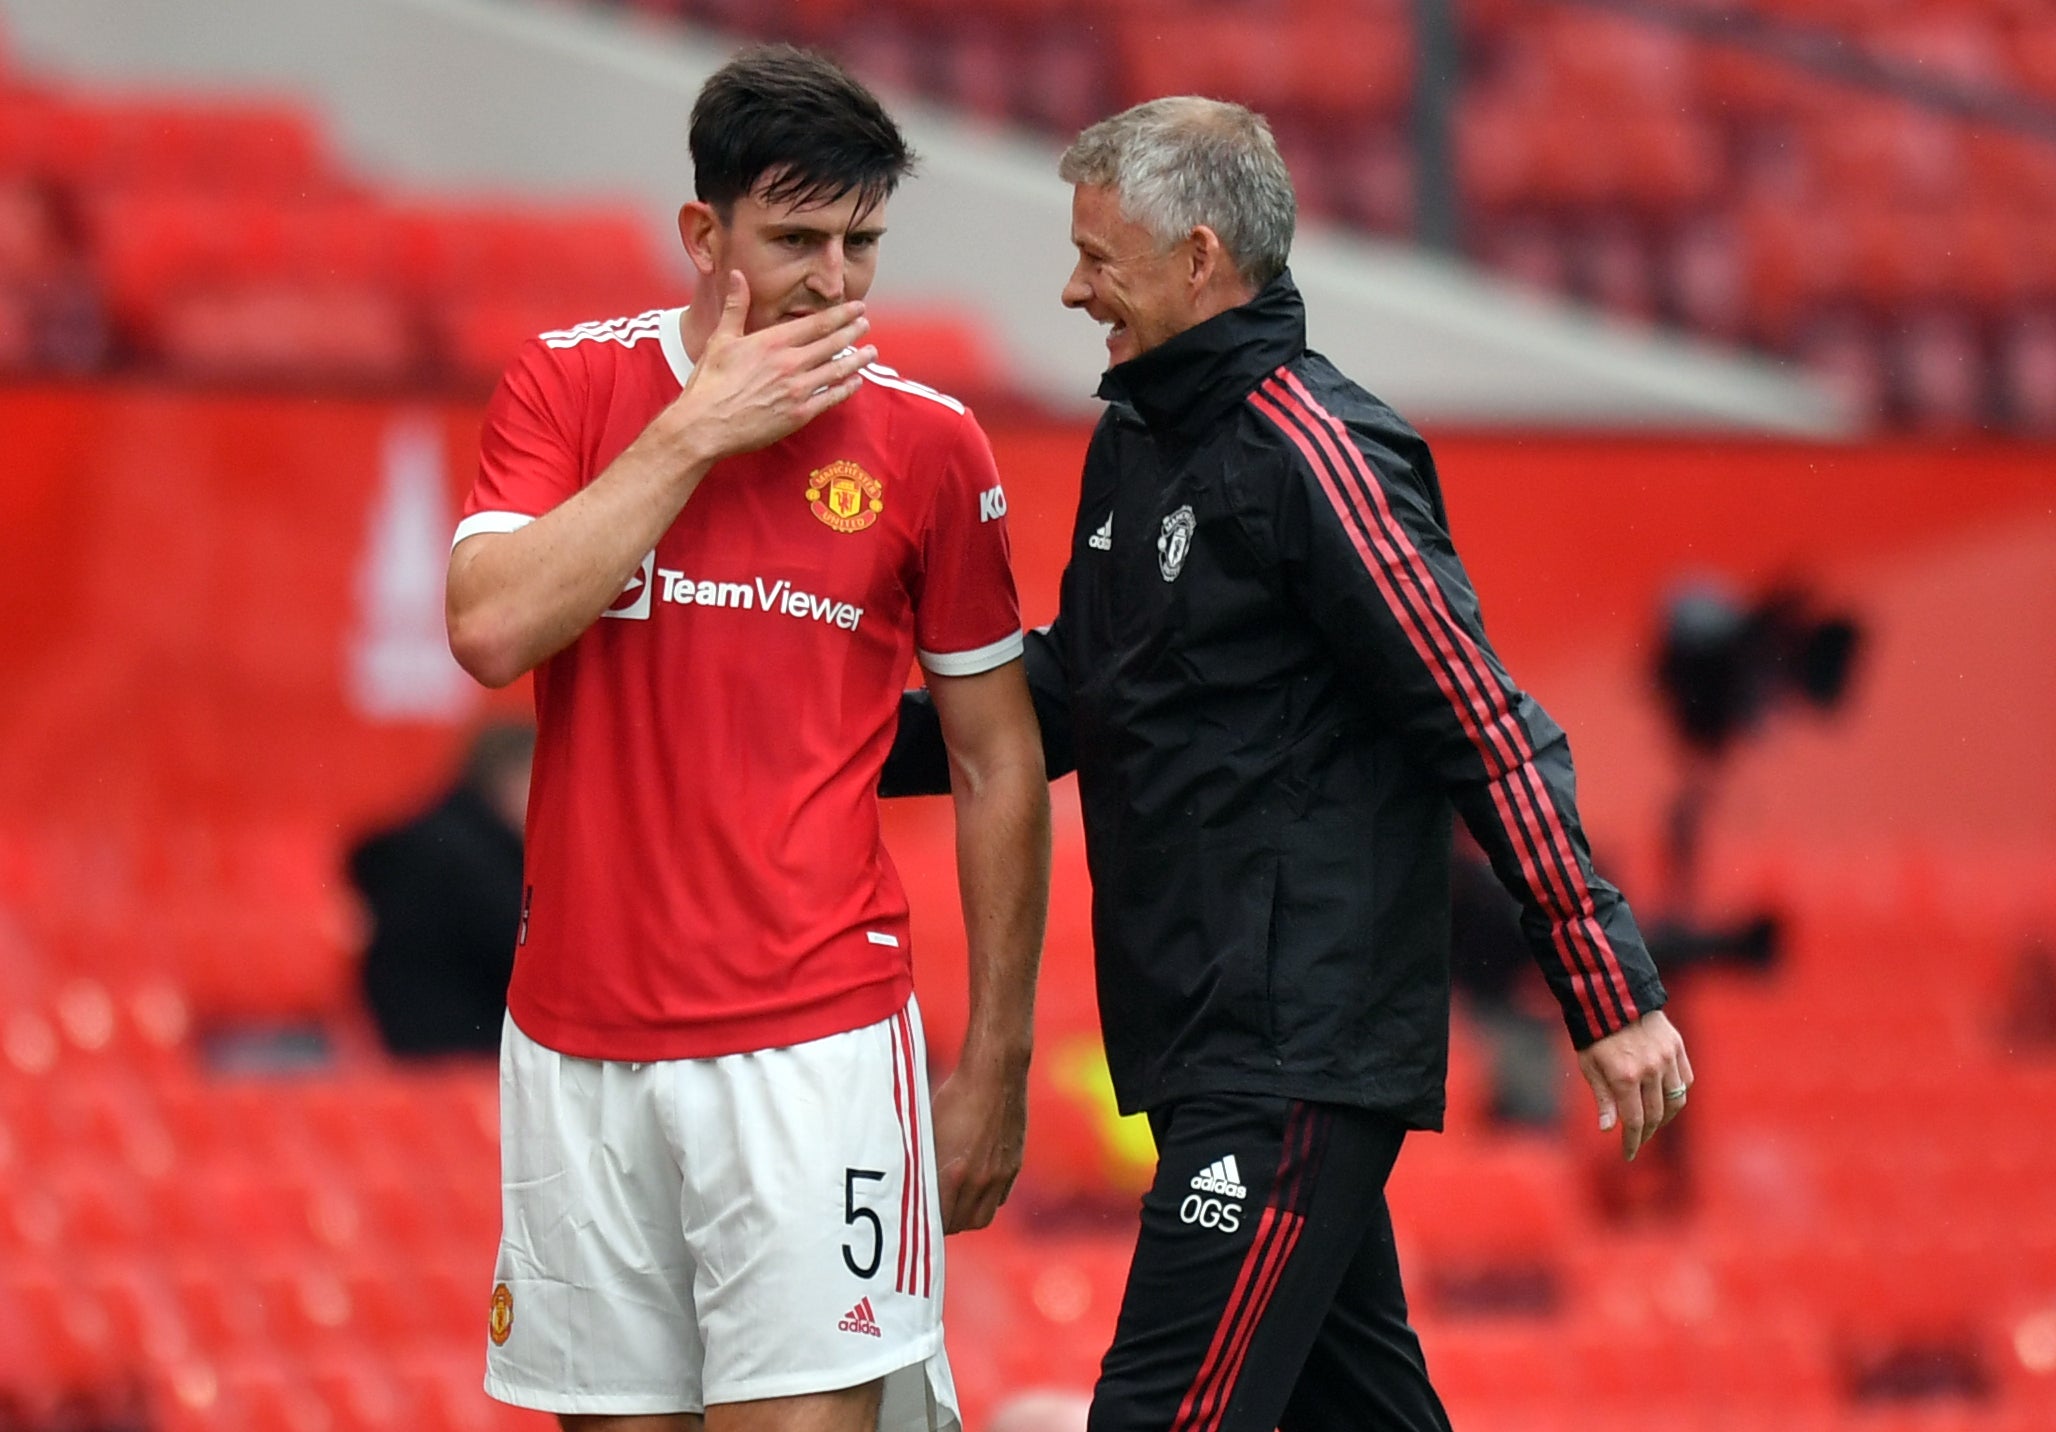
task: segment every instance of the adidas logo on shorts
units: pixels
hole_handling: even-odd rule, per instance
[[[866,1335],[876,1338],[882,1338],[882,1330],[876,1322],[870,1301],[867,1295],[846,1314],[838,1324],[838,1330]]]
[[[1235,1155],[1230,1154],[1216,1161],[1191,1179],[1190,1185],[1193,1189],[1237,1199],[1246,1198],[1247,1190],[1241,1181],[1239,1169]]]

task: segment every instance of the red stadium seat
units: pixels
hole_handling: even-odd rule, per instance
[[[1966,11],[1952,12],[1944,10],[1909,16],[1894,16],[1869,22],[1862,35],[1862,45],[1872,54],[1921,79],[1970,91],[2003,87],[2010,79],[2005,43],[1989,19]]]
[[[2046,101],[2056,100],[2056,20],[2044,13],[2022,23],[2011,36],[2009,51],[2016,72],[2025,86]]]
[[[988,122],[1004,119],[1016,109],[1015,90],[1025,80],[1017,40],[996,28],[978,26],[939,42],[942,96],[956,107]]]
[[[1556,1306],[1563,1294],[1562,1264],[1584,1221],[1573,1164],[1563,1146],[1544,1136],[1500,1137],[1490,1139],[1412,1138],[1386,1190],[1400,1253],[1416,1303],[1432,1312],[1540,1311]]]
[[[271,1318],[259,1286],[219,1259],[219,1253],[209,1253],[204,1259],[179,1262],[170,1273],[170,1285],[178,1316],[198,1353],[212,1361],[241,1356],[265,1356],[273,1344]]]
[[[134,1257],[146,1254],[156,1247],[151,1205],[153,1190],[115,1163],[73,1156],[47,1162],[37,1170],[37,1178],[55,1197],[63,1213],[59,1242],[78,1256],[111,1255]]]
[[[1907,202],[1941,202],[1952,196],[1962,171],[1963,126],[1947,118],[1911,111],[1905,104],[1876,99],[1849,103],[1807,125],[1804,142],[1812,158],[1816,187],[1831,201],[1889,204],[1895,199]]]
[[[576,298],[481,294],[459,296],[436,306],[431,319],[435,353],[442,370],[456,381],[476,391],[489,391],[528,340],[546,333],[562,331],[583,323],[630,314],[606,312]],[[666,300],[667,294],[654,291],[637,313]]]
[[[406,291],[420,299],[489,293],[575,300],[587,306],[586,319],[638,312],[665,301],[679,286],[655,255],[649,223],[628,212],[602,209],[557,211],[512,206],[450,206],[409,210],[398,218],[400,276]]]
[[[441,1349],[430,1352],[403,1353],[395,1359],[400,1386],[416,1407],[420,1432],[544,1432],[555,1424],[547,1414],[520,1411],[493,1401],[481,1388],[483,1354],[477,1346],[461,1350]]]
[[[391,1353],[386,1348],[359,1346],[350,1350],[326,1353],[306,1364],[308,1384],[324,1402],[339,1432],[412,1432],[423,1424],[418,1390],[393,1372]]]
[[[1318,115],[1333,121],[1403,113],[1411,92],[1409,34],[1403,17],[1392,14],[1303,15],[1295,10],[1276,14],[1229,10],[1188,12],[1171,17],[1142,13],[1120,19],[1116,33],[1126,103],[1168,94],[1201,93],[1245,103],[1262,111]]]
[[[1431,1376],[1444,1397],[1458,1425],[1504,1425],[1506,1415],[1532,1415],[1535,1409],[1561,1405],[1571,1384],[1570,1372],[1557,1339],[1564,1324],[1552,1319],[1490,1319],[1454,1321],[1429,1317],[1416,1320]]]
[[[1726,115],[1744,123],[1789,120],[1818,111],[1832,103],[1839,93],[1802,68],[1750,49],[1716,44],[1694,47],[1690,62],[1695,75],[1694,86],[1710,113]]]
[[[303,1366],[321,1358],[341,1356],[360,1344],[368,1329],[358,1316],[353,1287],[333,1265],[324,1260],[302,1257],[265,1268],[254,1280],[267,1310],[269,1347]]]
[[[1987,394],[1991,391],[1982,341],[1972,318],[1962,310],[1921,312],[1908,320],[1898,337],[1898,364],[1904,396],[1914,425],[1928,431],[1968,432],[1983,426],[1987,418]]]
[[[1541,12],[1526,29],[1520,57],[1541,71],[1526,82],[1546,92],[1553,106],[1603,116],[1675,109],[1681,97],[1691,96],[1690,44],[1680,31],[1622,14],[1574,9],[1553,9]]]
[[[2044,222],[2056,209],[2056,148],[2027,136],[1990,131],[1973,135],[1966,145],[1967,179],[1979,202],[1985,206],[2035,216]]]
[[[396,385],[414,376],[420,364],[413,325],[402,306],[381,291],[342,287],[313,287],[296,284],[193,295],[167,305],[155,324],[152,347],[158,356],[177,369],[206,380],[264,383],[291,382]],[[268,961],[246,961],[246,950],[221,955],[240,969],[265,968]],[[210,993],[229,994],[233,982],[208,983]]]
[[[318,135],[303,109],[290,103],[209,100],[192,96],[93,98],[63,94],[16,94],[0,99],[0,149],[16,166],[66,183],[92,187],[140,185],[168,189],[204,188],[278,199],[335,186]]]
[[[1752,331],[1776,345],[1789,340],[1803,320],[1837,300],[1851,297],[1851,241],[1846,225],[1836,212],[1800,212],[1782,204],[1745,207],[1741,230]]]
[[[1005,369],[974,315],[941,307],[896,306],[888,303],[869,308],[874,325],[868,340],[879,349],[879,362],[914,380],[966,399],[1004,391]]]
[[[2029,433],[2043,435],[2056,433],[2056,314],[2030,313],[2012,321],[2001,338],[2002,395],[2013,420]]]

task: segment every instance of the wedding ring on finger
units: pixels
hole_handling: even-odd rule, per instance
[[[1680,1086],[1663,1090],[1663,1096],[1666,1102],[1673,1103],[1681,1103],[1686,1100],[1688,1092],[1686,1087]]]

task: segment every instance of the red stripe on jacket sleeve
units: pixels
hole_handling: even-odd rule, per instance
[[[1551,917],[1552,939],[1594,1036],[1633,1020],[1639,1013],[1615,953],[1599,925],[1594,901],[1556,807],[1536,768],[1528,735],[1475,639],[1450,606],[1446,595],[1390,505],[1379,480],[1340,423],[1286,370],[1280,369],[1251,401],[1305,456],[1352,544],[1484,764],[1489,792],[1534,896]],[[1609,1004],[1620,1013],[1617,1021],[1600,1015]]]

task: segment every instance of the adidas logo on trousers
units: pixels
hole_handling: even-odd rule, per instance
[[[1248,1192],[1241,1179],[1236,1157],[1231,1154],[1216,1161],[1191,1179],[1190,1186],[1194,1189],[1237,1199],[1245,1198]]]

